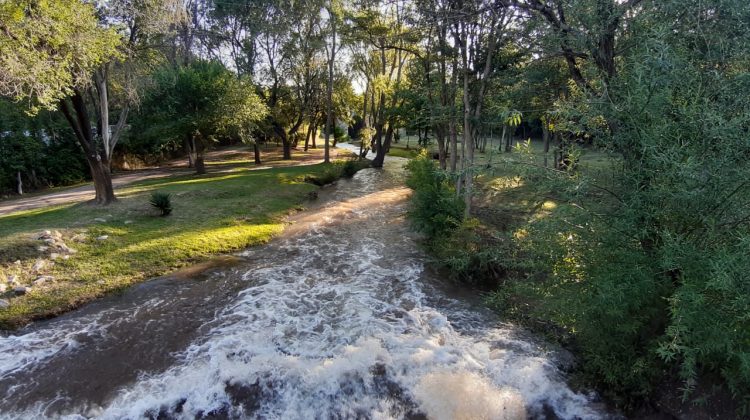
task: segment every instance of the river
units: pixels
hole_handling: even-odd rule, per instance
[[[49,321],[40,322],[0,338],[0,418],[219,418],[340,419],[432,418],[436,419],[599,418],[606,416],[592,395],[571,391],[559,369],[560,355],[516,326],[503,322],[466,293],[457,292],[440,274],[426,267],[428,260],[405,219],[409,190],[403,186],[403,159],[388,159],[383,170],[367,169],[322,190],[317,201],[291,219],[285,234],[266,245],[249,249],[213,268],[152,280]]]

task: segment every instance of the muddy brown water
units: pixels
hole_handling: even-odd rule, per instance
[[[280,419],[379,418],[605,418],[593,394],[572,392],[558,368],[562,357],[511,324],[504,323],[464,294],[456,294],[441,275],[424,267],[428,259],[405,220],[409,190],[403,186],[403,159],[390,159],[383,170],[367,169],[322,191],[316,203],[290,220],[291,224],[281,237],[264,246],[249,249],[213,267],[148,281],[120,295],[105,298],[58,318],[35,324],[0,339],[0,418],[276,418]]]

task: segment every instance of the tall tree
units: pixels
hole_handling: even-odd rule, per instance
[[[110,173],[97,146],[97,141],[86,104],[85,91],[95,71],[118,56],[118,48],[122,40],[114,29],[100,27],[93,5],[76,0],[53,0],[45,2],[24,0],[16,2],[3,2],[0,7],[0,93],[17,101],[28,101],[30,112],[35,112],[42,108],[52,109],[57,108],[64,114],[85,154],[94,182],[97,203],[107,204],[115,200]]]

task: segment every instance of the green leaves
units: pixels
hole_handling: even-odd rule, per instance
[[[220,63],[213,61],[197,61],[184,68],[165,67],[154,76],[154,84],[146,94],[136,122],[143,137],[157,141],[181,142],[186,136],[195,136],[196,140],[207,142],[210,136],[229,136],[236,135],[244,141],[250,141],[250,134],[261,119],[265,117],[268,110],[249,82],[240,79]]]
[[[30,112],[35,113],[41,108],[54,109],[60,100],[70,95],[73,88],[83,86],[96,68],[118,56],[117,47],[121,40],[114,30],[100,27],[92,4],[76,0],[49,0],[41,1],[21,0],[0,2],[0,94],[17,101],[27,100],[31,103]]]

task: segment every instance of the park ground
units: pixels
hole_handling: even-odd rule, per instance
[[[285,228],[284,216],[303,208],[305,202],[316,197],[316,180],[331,180],[341,175],[341,163],[322,164],[322,149],[295,152],[291,161],[282,161],[280,149],[265,149],[263,165],[253,165],[251,151],[244,148],[231,148],[215,152],[207,157],[208,174],[199,176],[178,164],[124,174],[115,182],[118,202],[105,207],[94,206],[86,201],[93,197],[90,185],[50,191],[25,198],[0,202],[4,210],[0,214],[0,327],[7,329],[17,328],[35,320],[57,315],[98,297],[121,290],[140,281],[167,274],[184,267],[209,261],[214,256],[267,242]],[[171,194],[173,213],[165,218],[149,204],[150,195],[156,191]],[[345,151],[333,150],[333,159],[346,159],[352,155]]]

